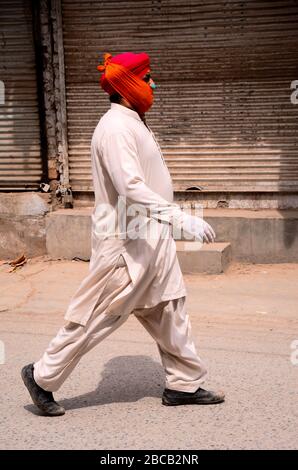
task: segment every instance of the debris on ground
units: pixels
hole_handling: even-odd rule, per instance
[[[0,265],[7,264],[8,264],[13,267],[12,268],[9,272],[12,272],[24,265],[27,261],[27,259],[24,253],[22,255],[15,259],[10,261],[1,261]]]

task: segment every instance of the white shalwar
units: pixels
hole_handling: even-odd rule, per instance
[[[176,246],[171,230],[172,226],[181,229],[183,225],[184,215],[179,206],[173,202],[173,191],[172,180],[158,144],[152,132],[136,111],[112,102],[110,109],[100,120],[94,132],[91,143],[92,172],[95,196],[95,203],[92,215],[92,230],[91,234],[92,250],[88,273],[73,296],[64,317],[68,322],[57,334],[40,360],[34,364],[34,376],[37,383],[46,390],[54,391],[58,389],[82,356],[123,322],[133,312],[157,342],[166,374],[166,387],[178,390],[194,392],[205,379],[206,370],[197,354],[192,340],[189,319],[185,309],[186,289],[176,252]]]

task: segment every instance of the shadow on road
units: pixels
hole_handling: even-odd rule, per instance
[[[96,389],[87,393],[71,398],[59,400],[59,402],[66,410],[77,409],[92,406],[124,402],[135,402],[146,397],[152,397],[161,398],[162,391],[164,387],[164,373],[163,369],[159,363],[154,361],[149,357],[141,355],[142,356],[122,356],[114,358],[107,362],[101,376],[101,380]],[[31,404],[24,407],[27,410],[37,415],[41,414],[35,406]],[[96,371],[90,369],[90,374],[94,374]]]

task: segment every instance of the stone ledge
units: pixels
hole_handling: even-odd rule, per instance
[[[230,243],[219,243],[203,244],[200,249],[194,249],[196,243],[190,242],[176,241],[177,253],[182,272],[186,274],[204,273],[209,274],[219,274],[225,271],[230,263],[232,258],[232,252]]]
[[[212,225],[216,234],[216,243],[230,243],[233,248],[233,260],[251,263],[285,263],[298,262],[298,211],[294,210],[279,211],[275,210],[264,210],[260,211],[221,209],[207,209],[203,211],[204,219]],[[76,256],[87,260],[91,250],[90,240],[91,220],[92,207],[76,209],[60,209],[46,215],[47,225],[46,233],[48,254],[71,259]]]

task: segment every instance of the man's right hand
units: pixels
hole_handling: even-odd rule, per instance
[[[215,241],[216,235],[213,229],[210,224],[209,224],[201,218],[196,216],[193,216],[189,214],[184,214],[184,220],[183,229],[194,237],[196,241],[211,243]]]
[[[210,224],[209,225],[206,221],[202,221],[204,222],[204,241],[207,243],[211,243],[215,241],[216,235],[213,229]]]

